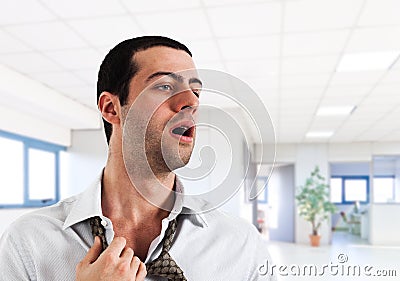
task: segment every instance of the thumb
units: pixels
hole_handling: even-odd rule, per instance
[[[93,246],[91,247],[85,257],[82,261],[83,263],[90,264],[94,263],[102,252],[102,246],[100,237],[96,236],[94,242]]]

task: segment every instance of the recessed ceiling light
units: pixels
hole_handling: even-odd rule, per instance
[[[332,136],[334,132],[332,131],[311,131],[306,134],[306,138],[328,138]]]
[[[400,52],[396,51],[389,51],[385,52],[376,52],[354,53],[344,54],[341,59],[336,70],[338,72],[368,71],[369,70],[387,70],[396,60],[399,56]]]
[[[354,110],[355,108],[356,107],[352,105],[350,106],[324,106],[319,108],[316,114],[318,116],[342,116],[351,114]]]

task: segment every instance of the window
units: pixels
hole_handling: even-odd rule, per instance
[[[388,176],[382,177],[384,176],[380,177],[374,177],[373,183],[374,197],[374,202],[377,203],[385,203],[394,201],[395,196],[394,192],[395,184],[395,180],[394,176]]]
[[[344,186],[344,201],[346,202],[350,202],[352,203],[357,201],[365,203],[367,203],[368,193],[368,179],[357,178],[353,179],[345,178],[344,180],[343,178]]]
[[[24,187],[23,176],[24,165],[23,160],[23,155],[24,149],[23,144],[24,143],[9,139],[0,136],[0,174],[1,178],[0,195],[0,204],[23,204],[24,199],[23,196]]]
[[[361,203],[369,203],[369,176],[332,176],[330,182],[330,190],[331,202],[338,204],[352,204],[356,201],[359,201]]]
[[[1,179],[0,190],[0,207],[6,208],[29,207],[37,207],[49,205],[56,203],[59,199],[59,152],[66,149],[65,147],[21,136],[1,131],[0,132],[0,152],[2,157],[0,159],[0,175]]]

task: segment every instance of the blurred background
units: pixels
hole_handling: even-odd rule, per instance
[[[117,43],[128,38],[144,35],[164,35],[180,41],[188,46],[198,67],[228,72],[248,84],[257,94],[268,111],[265,121],[271,120],[275,130],[276,148],[275,167],[271,177],[269,172],[257,175],[257,184],[266,188],[256,201],[248,201],[244,187],[220,209],[255,224],[266,238],[271,241],[271,253],[279,262],[322,261],[328,262],[340,251],[347,250],[353,261],[386,265],[399,259],[400,223],[396,216],[400,211],[400,3],[396,0],[216,0],[157,1],[107,0],[0,0],[0,233],[17,217],[27,211],[50,204],[82,191],[101,171],[107,155],[107,148],[96,103],[96,85],[98,68],[106,53]],[[243,129],[243,134],[230,141],[231,151],[244,163],[228,165],[223,155],[213,173],[202,182],[211,187],[226,175],[226,169],[235,169],[238,181],[243,178],[248,167],[245,159],[250,159],[252,169],[270,171],[274,163],[271,157],[263,157],[262,152],[274,150],[270,143],[262,143],[251,128],[250,119],[237,106],[202,95],[201,101],[224,109],[237,119]],[[307,245],[311,227],[298,215],[294,196],[316,165],[330,187],[330,200],[339,208],[321,228],[321,247],[319,252]],[[199,132],[199,144],[212,146],[216,151],[224,151],[226,145],[212,128],[201,128]],[[208,119],[216,118],[213,112],[208,112]],[[271,132],[261,132],[261,136],[270,137]]]

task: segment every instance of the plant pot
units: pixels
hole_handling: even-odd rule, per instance
[[[310,239],[310,242],[311,246],[315,247],[319,247],[320,246],[320,242],[321,236],[319,235],[309,235]]]

